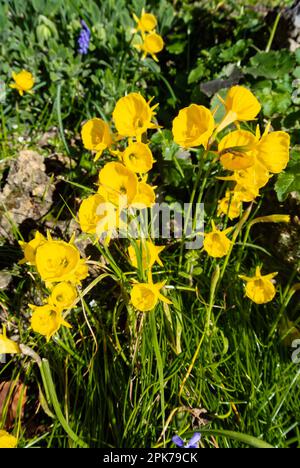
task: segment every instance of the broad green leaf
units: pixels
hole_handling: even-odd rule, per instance
[[[251,75],[256,78],[259,77],[263,77],[272,79],[276,79],[282,77],[286,74],[291,72],[294,66],[295,59],[293,55],[289,51],[285,50],[280,51],[260,52],[250,59],[250,66],[245,68],[245,72]]]
[[[284,201],[289,193],[291,192],[291,188],[295,180],[295,176],[293,174],[282,172],[278,177],[277,181],[275,185],[275,189],[279,201]]]
[[[201,60],[194,69],[192,69],[188,76],[188,83],[191,84],[197,82],[204,76],[206,72],[206,67],[205,65]]]
[[[279,201],[283,201],[287,198],[288,194],[294,191],[300,191],[300,153],[296,151],[292,151],[291,158],[286,171],[279,174],[277,181],[275,185],[275,189]]]

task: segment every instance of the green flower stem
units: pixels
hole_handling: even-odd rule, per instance
[[[221,272],[220,277],[220,281],[221,281],[224,275],[226,269],[235,243],[237,238],[241,231],[248,218],[250,215],[252,209],[253,203],[251,203],[251,204],[244,213],[244,214],[234,230],[234,232],[230,248],[225,259]]]
[[[124,70],[123,66],[125,59],[129,53],[132,42],[134,38],[134,34],[132,34],[131,38],[127,46],[123,52],[121,59],[119,63],[118,71],[117,72],[117,76],[118,84],[120,84],[120,82],[123,76]]]
[[[198,345],[191,362],[187,372],[181,384],[179,392],[179,397],[181,396],[186,383],[191,373],[197,359],[203,342],[205,337],[209,336],[209,332],[211,317],[212,309],[213,309],[216,290],[218,283],[220,275],[220,269],[218,265],[217,266],[214,273],[212,278],[210,292],[210,298],[209,305],[207,309],[206,321],[204,331]]]
[[[267,449],[271,449],[274,448],[274,447],[264,441],[252,436],[242,433],[232,431],[213,429],[201,429],[201,433],[203,436],[206,435],[218,436],[227,437],[235,440],[255,448]]]
[[[208,429],[202,428],[199,430],[202,436],[218,436],[227,438],[232,439],[254,448],[265,449],[273,449],[274,447],[266,442],[256,437],[246,434],[238,432],[226,430],[218,429]],[[182,437],[187,440],[193,436],[194,432],[187,431],[186,427],[178,434]],[[154,448],[158,448],[162,446],[162,443],[158,443],[154,445]],[[171,439],[167,439],[166,443],[172,443]],[[178,411],[178,408],[174,409]]]
[[[88,445],[78,437],[76,433],[71,429],[64,416],[61,410],[56,392],[51,373],[49,363],[47,359],[43,359],[39,366],[46,394],[50,401],[52,405],[57,418],[65,431],[72,440],[82,448],[88,448]]]
[[[276,17],[271,33],[269,39],[268,43],[266,47],[265,52],[269,52],[271,48],[276,32],[281,16],[281,12],[279,12]]]
[[[126,365],[129,366],[130,364],[127,359],[124,353],[118,337],[117,326],[117,322],[116,317],[119,305],[119,303],[118,302],[114,308],[113,315],[113,319],[112,324],[113,332],[115,340],[115,345],[119,354],[120,354]]]
[[[211,314],[214,304],[215,296],[218,283],[220,276],[220,269],[219,265],[217,265],[212,277],[210,291],[210,297],[208,310],[205,328],[205,334],[209,334],[210,322],[211,318]]]
[[[207,153],[206,150],[200,160],[199,167],[199,171],[196,178],[191,195],[189,203],[189,207],[188,211],[187,216],[184,222],[184,226],[183,237],[180,251],[179,266],[179,270],[181,269],[182,265],[185,236],[186,231],[189,221],[191,215],[192,207],[193,203],[194,203],[199,184],[201,179],[204,163],[205,157]]]
[[[246,246],[249,236],[251,227],[251,223],[249,223],[246,229],[245,235],[244,237],[237,261],[235,270],[237,275],[240,269],[242,259],[242,255]]]
[[[162,357],[160,352],[158,339],[157,334],[155,315],[155,309],[149,313],[150,317],[150,324],[152,335],[153,344],[156,357],[160,388],[160,399],[161,403],[162,421],[162,427],[166,426],[165,425],[165,408],[164,385],[164,379],[163,364]],[[165,437],[164,440],[165,443]]]
[[[69,157],[70,157],[70,151],[67,142],[65,138],[63,124],[62,120],[61,107],[61,89],[62,85],[60,82],[57,87],[56,104],[57,117],[58,121],[61,138],[63,142],[64,146]]]
[[[76,353],[63,341],[55,337],[54,338],[55,342],[58,345],[71,356],[80,364],[83,366],[85,365],[85,361]],[[65,334],[65,329],[64,332]]]
[[[78,296],[70,307],[63,313],[63,317],[64,319],[70,314],[72,310],[85,296],[87,294],[100,282],[106,277],[110,277],[114,278],[113,275],[107,273],[103,273],[97,277],[82,291],[78,290],[77,288]],[[99,264],[100,263],[95,262],[95,264]],[[90,260],[89,263],[93,263]]]

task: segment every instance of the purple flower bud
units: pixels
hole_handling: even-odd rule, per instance
[[[90,42],[91,32],[84,20],[80,21],[82,27],[78,39],[78,53],[84,55],[88,53],[89,44]]]

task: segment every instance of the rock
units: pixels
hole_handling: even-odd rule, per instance
[[[13,239],[13,225],[18,226],[27,219],[37,220],[47,213],[52,204],[52,198],[54,190],[54,185],[50,177],[46,174],[45,170],[44,157],[35,151],[27,150],[22,150],[17,159],[12,161],[5,185],[0,193],[0,236]]]
[[[12,276],[8,271],[4,270],[2,271],[0,271],[0,290],[3,290],[7,288],[12,278]]]
[[[292,6],[283,9],[277,31],[276,32],[276,42],[280,44],[284,47],[288,46],[289,50],[293,52],[300,47],[300,1],[296,0]],[[276,9],[276,13],[280,10]],[[284,43],[288,40],[288,44]],[[275,16],[275,10],[274,13]]]
[[[284,49],[288,49],[293,52],[300,47],[300,1],[296,0],[292,6],[287,6],[281,5],[277,7],[273,8],[268,7],[261,9],[255,6],[253,9],[266,15],[265,16],[264,20],[270,30],[272,29],[278,13],[280,13],[280,18],[275,35],[272,48]]]

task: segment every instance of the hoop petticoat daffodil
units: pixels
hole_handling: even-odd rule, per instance
[[[216,129],[216,133],[218,133],[231,124],[235,122],[244,121],[249,121],[254,120],[261,109],[261,105],[257,99],[250,90],[242,86],[233,86],[228,92],[226,96],[225,101],[219,96],[219,98],[224,105],[226,110],[226,113],[223,119]]]
[[[204,234],[204,239],[203,246],[204,250],[208,253],[208,255],[214,258],[221,258],[227,255],[229,251],[232,242],[227,238],[227,234],[232,231],[232,227],[228,228],[223,231],[219,230],[215,225],[214,220],[211,221],[212,227],[212,231]]]
[[[145,312],[153,310],[157,304],[159,300],[163,301],[167,304],[171,304],[173,303],[159,292],[165,286],[166,282],[165,281],[154,284],[152,282],[144,283],[138,283],[133,286],[131,292],[131,301],[134,307],[141,312]]]
[[[249,192],[258,194],[258,190],[263,187],[268,183],[270,176],[269,172],[260,162],[256,161],[254,165],[244,170],[234,171],[232,175],[223,177],[218,177],[218,179],[232,181],[236,182],[238,186],[244,188]],[[247,201],[246,199],[242,201]]]
[[[272,173],[280,173],[287,166],[289,159],[290,136],[285,132],[281,131],[277,131],[269,133],[270,126],[268,124],[262,136],[260,135],[260,131],[258,125],[256,131],[256,135],[244,130],[239,130],[231,132],[222,139],[218,146],[218,150],[220,157],[220,162],[225,169],[233,171],[249,169],[247,168],[261,164],[268,171]]]
[[[281,131],[275,131],[269,133],[269,126],[268,124],[261,138],[260,135],[259,126],[257,129],[257,135],[259,140],[255,148],[254,154],[257,160],[270,172],[276,174],[281,173],[286,167],[289,161],[289,157],[290,137],[288,133]]]
[[[145,59],[147,55],[151,55],[152,59],[158,62],[157,54],[163,50],[164,46],[164,42],[161,36],[156,33],[152,32],[152,33],[145,35],[143,39],[143,43],[141,44],[136,44],[135,46],[136,48],[141,50],[143,53],[142,59]]]
[[[23,251],[24,257],[23,259],[19,261],[19,265],[26,263],[30,264],[31,265],[35,265],[35,260],[37,248],[47,241],[47,240],[42,234],[37,231],[34,238],[31,241],[27,242],[20,241],[18,242]]]
[[[16,447],[18,442],[17,438],[10,434],[8,432],[4,430],[0,430],[0,449],[9,449],[14,448]]]
[[[49,341],[54,334],[59,330],[61,326],[64,326],[71,329],[71,325],[63,319],[62,310],[57,308],[53,305],[48,303],[42,306],[37,306],[30,304],[29,305],[33,312],[31,319],[31,326],[34,331],[46,337],[46,340]]]
[[[177,144],[184,148],[190,148],[203,145],[207,149],[208,142],[213,133],[215,124],[213,116],[210,110],[203,106],[192,104],[191,105],[180,110],[178,116],[173,121],[172,129],[174,140]]]
[[[115,207],[124,208],[131,204],[137,194],[138,180],[136,174],[119,162],[108,162],[99,173],[99,187],[98,192],[106,201],[112,203]]]
[[[77,297],[77,291],[75,287],[70,283],[66,282],[62,282],[55,285],[52,290],[48,300],[48,304],[52,305],[60,311],[66,309],[70,308],[76,299]]]
[[[261,267],[256,268],[255,276],[249,277],[243,275],[239,275],[239,278],[246,282],[246,287],[245,291],[247,297],[257,304],[263,304],[272,301],[276,294],[276,290],[272,280],[278,273],[276,272],[266,275],[261,275]]]
[[[261,163],[257,161],[254,165],[246,169],[237,172],[237,180],[238,184],[245,186],[253,187],[257,187],[259,189],[265,186],[268,182],[271,176],[268,170]]]
[[[110,233],[119,226],[119,213],[116,207],[111,203],[105,200],[103,196],[99,194],[94,194],[83,200],[80,206],[78,214],[78,218],[80,226],[83,232],[90,234],[96,234],[100,236],[104,233]]]
[[[22,70],[22,71],[18,73],[12,72],[12,77],[15,83],[8,85],[12,88],[17,89],[20,95],[23,96],[24,92],[29,92],[29,93],[33,92],[31,91],[34,85],[34,80],[33,74],[25,70]]]
[[[48,240],[38,247],[36,253],[36,267],[43,281],[50,284],[58,282],[67,281],[71,282],[75,284],[80,284],[81,280],[85,279],[88,275],[88,269],[85,260],[80,258],[80,253],[74,244],[74,235],[71,239],[69,243],[61,240],[52,240],[50,233],[48,233]]]
[[[148,145],[141,142],[131,142],[124,151],[123,153],[119,153],[126,167],[135,173],[144,174],[148,172],[152,169],[154,161],[152,153]]]
[[[146,13],[144,8],[143,7],[140,19],[135,13],[133,13],[133,17],[137,24],[137,28],[132,31],[134,32],[141,31],[142,34],[146,32],[151,32],[155,29],[157,25],[157,21],[156,17],[152,14],[150,13]]]
[[[81,131],[81,135],[84,147],[89,150],[96,152],[95,156],[94,161],[97,161],[102,154],[103,151],[108,148],[113,144],[112,136],[108,124],[99,118],[94,118],[87,121],[82,127]]]
[[[219,144],[218,149],[221,163],[225,169],[233,171],[233,175],[226,177],[219,177],[219,179],[226,180],[231,180],[237,182],[233,192],[237,193],[241,201],[248,202],[253,201],[259,194],[259,189],[263,187],[267,184],[272,173],[279,173],[284,170],[288,163],[289,159],[290,136],[285,132],[277,131],[269,133],[270,125],[269,123],[261,137],[258,125],[255,136],[248,131],[238,130],[230,133],[223,138]]]
[[[155,189],[156,187],[150,185],[143,181],[139,182],[138,181],[137,189],[137,193],[133,200],[132,199],[131,206],[134,208],[141,209],[150,208],[155,204],[155,200],[156,196],[155,193]]]
[[[125,137],[135,137],[140,142],[142,135],[149,129],[161,128],[159,126],[152,122],[152,120],[156,113],[154,111],[158,104],[150,107],[151,99],[147,102],[141,94],[137,93],[131,93],[119,99],[116,104],[113,114],[113,120],[120,136]]]
[[[252,166],[255,162],[255,156],[253,152],[257,144],[256,136],[250,132],[242,130],[236,130],[226,135],[220,142],[218,146],[218,150],[220,157],[220,161],[224,169],[232,171],[242,170]]]
[[[255,200],[259,195],[259,190],[257,187],[251,186],[244,186],[237,184],[236,184],[233,191],[241,201],[242,202],[251,202]]]
[[[157,262],[160,266],[164,266],[161,260],[158,255],[165,249],[165,246],[155,246],[151,240],[147,240],[143,241],[137,240],[136,244],[141,256],[142,266],[143,270],[151,269],[153,265]],[[136,268],[138,267],[138,260],[136,250],[132,244],[128,249],[131,264]]]
[[[0,355],[3,354],[19,354],[22,352],[21,351],[18,344],[12,340],[6,337],[6,329],[3,325],[3,332],[0,336]]]
[[[217,213],[219,217],[222,213],[223,215],[227,215],[230,220],[232,220],[240,216],[242,206],[242,202],[240,197],[239,192],[232,191],[227,191],[225,197],[219,200],[218,203],[218,209]]]
[[[95,234],[97,225],[101,218],[97,213],[97,208],[98,210],[99,205],[106,203],[105,199],[99,194],[95,194],[88,197],[81,202],[78,213],[78,220],[82,231],[91,234]]]

